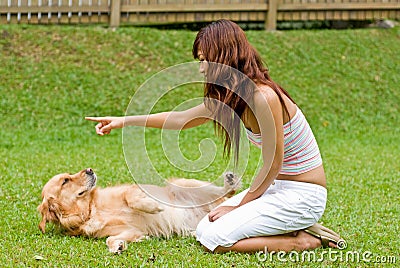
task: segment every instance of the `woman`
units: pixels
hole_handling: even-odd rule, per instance
[[[268,251],[284,251],[314,249],[322,245],[321,239],[332,247],[336,247],[339,238],[337,234],[317,224],[324,211],[327,197],[325,173],[317,144],[312,132],[303,114],[286,91],[271,79],[258,53],[249,43],[244,33],[239,26],[229,20],[219,20],[205,27],[199,31],[193,45],[193,57],[200,60],[200,71],[206,76],[204,103],[185,111],[177,112],[167,112],[148,115],[120,117],[87,117],[86,119],[98,122],[96,132],[100,135],[109,134],[112,129],[128,126],[139,126],[179,130],[199,126],[211,120],[215,123],[219,134],[225,137],[224,151],[229,155],[232,147],[238,162],[240,124],[244,123],[249,140],[262,149],[263,165],[249,189],[233,197],[211,212],[199,224],[196,231],[197,240],[211,252],[253,252],[268,249]]]

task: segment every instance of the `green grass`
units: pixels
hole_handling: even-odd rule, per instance
[[[84,120],[87,115],[122,115],[138,87],[158,71],[176,64],[191,61],[191,46],[196,32],[173,30],[164,31],[144,28],[123,28],[113,31],[99,27],[39,26],[0,26],[0,80],[1,108],[0,155],[2,162],[0,169],[0,249],[0,262],[3,267],[59,267],[63,266],[86,267],[104,266],[115,267],[161,266],[234,267],[272,266],[277,267],[296,266],[321,267],[319,262],[300,262],[260,261],[255,254],[236,254],[214,255],[205,253],[194,238],[151,239],[142,243],[131,244],[128,250],[119,256],[108,253],[104,240],[64,236],[50,225],[46,234],[42,235],[37,227],[39,216],[36,209],[40,202],[41,187],[54,175],[61,172],[75,172],[87,167],[94,167],[99,177],[98,185],[103,187],[132,181],[124,157],[121,131],[115,131],[108,137],[96,137],[93,124]],[[291,93],[305,113],[319,142],[327,174],[329,193],[327,209],[322,219],[326,225],[341,233],[348,243],[346,251],[371,252],[374,256],[395,256],[400,263],[398,242],[400,207],[399,203],[400,153],[399,132],[400,72],[400,28],[388,30],[369,29],[334,31],[289,31],[270,33],[259,31],[247,31],[250,42],[255,45],[269,65],[272,77]],[[183,172],[169,164],[157,142],[160,132],[150,129],[146,134],[148,150],[162,177],[185,176],[207,180],[219,174],[226,163],[221,158],[221,150],[218,146],[216,161],[207,169],[198,173]],[[181,149],[186,157],[199,157],[198,148],[190,141],[210,137],[218,143],[219,139],[213,137],[213,129],[210,124],[181,134]],[[192,86],[187,92],[159,104],[158,109],[169,109],[189,96],[202,96],[201,86]],[[260,153],[252,147],[251,161],[244,177],[244,186],[249,185]],[[323,265],[361,267],[372,265],[364,262],[334,262],[324,259]],[[42,256],[44,260],[36,260],[34,256]]]

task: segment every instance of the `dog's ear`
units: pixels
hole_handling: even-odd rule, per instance
[[[39,224],[39,228],[43,234],[44,232],[45,234],[45,227],[47,222],[53,221],[57,220],[56,214],[54,208],[55,208],[54,203],[54,198],[52,197],[47,197],[49,198],[44,197],[42,202],[37,208],[37,210],[41,213],[42,219],[40,223]]]
[[[41,214],[42,218],[40,223],[39,224],[39,228],[43,234],[44,232],[45,234],[45,226],[47,222],[49,212],[48,211],[48,203],[46,198],[43,198],[43,200],[41,204],[37,207],[37,209]]]

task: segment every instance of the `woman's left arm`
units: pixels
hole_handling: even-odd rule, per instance
[[[256,177],[253,181],[247,194],[243,199],[239,206],[251,201],[259,197],[264,193],[277,177],[282,167],[284,151],[283,128],[283,111],[282,106],[276,93],[270,90],[263,93],[259,92],[255,95],[254,108],[254,113],[260,128],[262,139],[262,149],[263,165]]]
[[[262,149],[263,165],[259,172],[252,183],[249,190],[238,206],[232,206],[220,207],[214,210],[209,213],[209,220],[214,221],[234,209],[260,197],[268,188],[273,182],[280,172],[282,166],[284,150],[283,131],[283,119],[282,106],[277,95],[271,90],[265,91],[256,91],[254,98],[254,106],[252,110],[256,118],[259,125],[262,138]]]

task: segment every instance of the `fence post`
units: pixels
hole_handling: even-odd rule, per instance
[[[111,2],[110,21],[110,27],[114,28],[119,26],[120,25],[121,9],[121,0],[112,0]]]
[[[277,21],[277,17],[278,1],[280,0],[268,0],[268,8],[267,17],[265,21],[265,29],[268,31],[275,31],[276,29]]]

